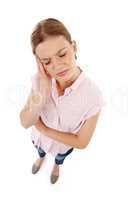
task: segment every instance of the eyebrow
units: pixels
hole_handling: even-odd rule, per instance
[[[58,50],[56,54],[57,54],[61,51],[67,48],[68,47],[65,47],[63,48],[59,50]],[[48,58],[40,58],[40,60],[49,60],[51,58],[46,57]]]

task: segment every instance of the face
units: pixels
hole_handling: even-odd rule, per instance
[[[76,52],[76,46],[75,42],[70,43],[62,36],[53,36],[55,37],[50,37],[45,41],[39,44],[36,48],[36,55],[39,59],[43,66],[45,70],[51,77],[52,79],[53,77],[57,80],[61,80],[63,79],[65,80],[70,79],[70,78],[75,72],[77,67],[76,64],[75,56]],[[66,70],[67,70],[67,72],[61,75],[58,75],[58,73],[63,71]]]

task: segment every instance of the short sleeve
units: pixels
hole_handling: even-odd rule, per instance
[[[102,92],[101,91],[98,87],[96,93],[94,93],[94,97],[93,95],[92,100],[93,100],[91,105],[92,106],[88,105],[89,110],[85,113],[84,118],[85,119],[87,119],[92,116],[98,113],[102,108],[105,104],[105,103]]]
[[[104,98],[103,99],[103,94],[99,88],[99,87],[94,84],[93,84],[89,91],[87,95],[88,96],[87,99],[87,104],[85,105],[86,107],[85,111],[82,116],[78,124],[75,129],[75,130],[72,131],[72,133],[77,133],[80,129],[86,120],[95,115],[100,111],[101,111],[102,107],[106,104]]]

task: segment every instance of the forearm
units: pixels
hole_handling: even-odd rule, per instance
[[[63,143],[67,145],[69,145],[73,147],[73,148],[77,148],[81,149],[82,148],[78,135],[75,135],[69,132],[63,132],[50,128],[45,126],[45,127],[42,125],[35,127],[43,134],[53,139]]]
[[[20,118],[21,124],[24,128],[28,128],[36,123],[39,117],[38,113],[36,112],[31,112],[31,111],[27,109],[26,111],[25,109],[21,111],[20,114]]]
[[[41,110],[41,105],[39,103],[39,99],[37,95],[36,94],[32,94],[32,92],[29,96],[26,104],[20,113],[20,118],[21,124],[24,128],[28,128],[36,123],[39,117],[39,114]]]

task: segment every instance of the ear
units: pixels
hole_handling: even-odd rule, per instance
[[[77,53],[77,45],[75,40],[72,41],[72,46],[75,53]]]

